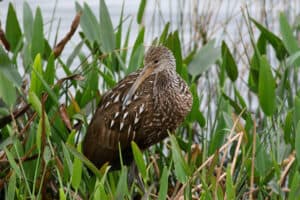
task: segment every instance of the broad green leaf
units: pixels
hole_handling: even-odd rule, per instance
[[[31,105],[41,118],[42,114],[42,105],[39,99],[35,93],[31,91],[29,91],[28,100]]]
[[[62,200],[66,200],[66,196],[64,190],[64,188],[59,188],[59,199]]]
[[[77,56],[79,56],[81,50],[84,43],[84,41],[82,41],[78,43],[68,58],[66,64],[67,66],[71,66],[73,63],[73,62]]]
[[[142,64],[144,55],[144,45],[142,44],[140,44],[136,50],[132,52],[132,56],[127,70],[126,73],[128,74],[132,72],[137,70]]]
[[[41,82],[41,91],[39,92],[43,92],[43,89],[48,93],[50,97],[53,101],[56,104],[54,105],[58,105],[59,104],[58,99],[57,97],[48,84],[43,78],[42,75],[42,73],[37,72],[35,68],[36,67],[32,68],[32,72],[35,73],[36,77],[39,82],[40,84]]]
[[[189,121],[197,121],[201,127],[204,127],[206,123],[206,121],[203,115],[200,111],[199,109],[200,103],[199,98],[197,92],[197,88],[196,84],[192,84],[190,88],[190,90],[193,96],[193,102],[191,111],[188,116]]]
[[[298,123],[300,120],[300,97],[298,96],[296,96],[294,100],[294,114],[293,118],[294,126],[296,127]]]
[[[293,117],[293,112],[291,111],[289,111],[286,116],[284,124],[284,139],[286,143],[290,143],[292,134]]]
[[[128,74],[129,73],[134,71],[139,68],[143,60],[140,58],[143,58],[144,52],[144,41],[145,27],[142,27],[140,30],[138,35],[135,41],[132,51],[130,59],[128,68],[126,73]]]
[[[53,85],[55,77],[56,70],[55,69],[55,65],[54,60],[55,62],[55,58],[54,54],[51,54],[49,58],[48,57],[47,67],[46,65],[46,70],[43,77],[44,77],[46,82],[50,85]]]
[[[11,200],[15,199],[14,196],[15,198],[16,186],[16,174],[17,173],[13,172],[10,177],[8,185],[8,191],[7,193],[8,199],[13,199]]]
[[[131,145],[133,154],[135,162],[143,178],[146,179],[147,175],[146,166],[145,162],[143,158],[143,155],[139,148],[133,140],[131,143]]]
[[[122,167],[120,176],[115,195],[115,199],[124,199],[124,196],[128,194],[127,177],[128,176],[127,169],[126,167]]]
[[[30,92],[34,92],[38,97],[41,97],[42,91],[42,84],[40,80],[39,79],[37,74],[38,74],[42,75],[43,73],[42,68],[42,64],[41,55],[39,54],[38,53],[34,60],[33,67],[31,74],[30,86],[29,90]]]
[[[2,99],[6,104],[7,105],[11,108],[12,108],[16,100],[16,90],[12,82],[5,77],[0,71],[0,99]]]
[[[6,155],[11,167],[18,176],[20,178],[22,177],[20,169],[15,160],[11,152],[5,147],[4,150]]]
[[[227,199],[236,199],[235,191],[235,187],[232,179],[231,172],[231,168],[232,167],[228,166],[226,172],[226,191]]]
[[[292,200],[299,199],[300,197],[299,188],[300,190],[300,176],[299,171],[296,171],[293,176],[294,177],[289,177],[293,180],[292,181],[289,194],[288,195],[288,200]]]
[[[72,174],[72,179],[71,183],[73,188],[77,191],[80,185],[82,173],[82,162],[79,158],[75,156],[74,158]],[[77,148],[78,151],[81,152],[80,144]]]
[[[116,48],[121,49],[122,39],[123,41],[122,35],[123,27],[123,23],[124,9],[125,1],[122,2],[122,7],[120,15],[117,29],[116,36]]]
[[[160,34],[159,43],[163,43],[164,44],[167,37],[169,31],[170,23],[169,22],[167,23],[166,24],[163,30],[161,36]]]
[[[85,3],[84,4],[83,13],[80,20],[80,25],[83,32],[87,39],[93,43],[93,42],[97,42],[99,45],[101,42],[100,36],[101,36],[98,20],[97,22],[97,20],[90,7]]]
[[[108,195],[106,193],[104,183],[101,181],[97,180],[95,185],[93,198],[94,200],[105,199],[109,199]]]
[[[218,60],[221,58],[221,53],[220,48],[216,47],[215,46],[215,40],[211,40],[197,52],[190,64],[189,63],[188,69],[189,73],[194,77],[198,76],[203,73],[207,71],[209,68],[211,66]]]
[[[298,167],[300,164],[300,122],[299,120],[296,127],[295,136],[295,144],[296,156],[298,163]]]
[[[296,52],[290,55],[286,60],[287,66],[290,66],[288,67],[295,65],[297,67],[299,67],[300,65],[300,61],[299,63],[300,57],[300,51],[296,51]]]
[[[137,23],[140,24],[142,23],[142,21],[144,14],[145,9],[147,1],[148,0],[141,0],[140,3],[137,16]]]
[[[290,54],[292,54],[299,50],[298,42],[294,36],[293,33],[293,31],[289,24],[288,20],[285,15],[284,13],[280,13],[280,30],[285,47],[289,53]]]
[[[31,43],[32,39],[33,25],[33,16],[32,11],[27,1],[24,1],[23,4],[23,22],[24,34],[28,42]]]
[[[171,135],[170,140],[171,138],[171,142],[172,148],[171,147],[172,154],[172,158],[174,163],[175,169],[175,174],[177,178],[181,183],[185,183],[190,174],[190,169],[183,157],[181,150],[174,135]]]
[[[99,179],[100,177],[101,179],[102,175],[95,165],[90,161],[81,153],[76,150],[77,149],[72,146],[67,144],[66,146],[70,153],[71,153],[76,157],[82,161]]]
[[[272,74],[271,67],[268,62],[266,56],[262,56],[260,60],[259,80],[259,83],[258,94],[260,105],[262,109],[266,115],[270,116],[275,112],[276,108],[276,104],[275,85],[275,81]]]
[[[170,173],[167,167],[168,166],[164,166],[162,174],[160,179],[158,199],[161,200],[165,200],[167,195],[168,189],[168,181],[169,173]]]
[[[46,166],[52,158],[50,147],[48,145],[46,146],[45,146],[43,154],[43,161],[44,159]]]
[[[34,20],[32,38],[33,38],[32,42],[31,51],[31,55],[32,59],[36,58],[37,53],[38,54],[43,55],[44,51],[44,39],[43,20],[41,12],[41,9],[38,7],[36,10],[36,12]]]
[[[15,10],[12,3],[10,1],[7,14],[6,23],[6,34],[5,32],[8,41],[10,45],[10,49],[13,53],[15,51],[18,44],[22,36],[21,30],[20,27],[16,14]]]
[[[255,160],[255,168],[258,174],[258,176],[263,177],[261,178],[265,177],[272,168],[272,163],[269,158],[268,153],[267,153],[265,148],[262,143],[258,143],[259,140],[257,140],[257,150]]]
[[[284,45],[281,39],[273,33],[267,29],[258,22],[252,18],[251,19],[251,20],[261,32],[261,33],[266,40],[271,44],[274,49],[276,53],[276,55],[279,60],[283,60],[287,54],[287,50],[286,50]]]
[[[110,15],[108,11],[107,7],[104,0],[100,0],[100,23],[101,45],[101,49],[106,53],[112,52],[112,51],[115,47],[115,36],[113,26],[111,20]]]
[[[222,48],[221,46],[222,52],[222,63],[223,67],[226,69],[227,74],[232,81],[235,81],[237,79],[238,75],[238,71],[236,63],[226,43],[223,40],[222,44]]]
[[[11,60],[9,58],[2,46],[1,44],[0,47],[0,73],[4,74],[2,75],[4,76],[14,84],[17,88],[21,87],[22,81],[22,79],[19,73],[16,68],[13,64]]]

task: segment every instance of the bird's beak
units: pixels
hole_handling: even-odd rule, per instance
[[[129,90],[123,102],[123,106],[124,106],[130,101],[132,97],[135,93],[136,91],[146,78],[147,78],[151,75],[155,68],[156,67],[152,64],[147,64],[149,65],[146,65]]]

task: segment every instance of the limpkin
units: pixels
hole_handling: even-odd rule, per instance
[[[144,67],[141,69],[128,75],[122,80],[112,89],[104,94],[90,123],[83,143],[83,152],[88,159],[94,163],[97,167],[101,167],[104,163],[109,162],[112,169],[116,169],[120,168],[119,145],[120,144],[123,161],[126,165],[130,164],[133,160],[133,156],[131,148],[131,141],[134,141],[142,151],[154,144],[162,140],[168,136],[168,131],[172,133],[182,122],[191,109],[192,103],[192,96],[186,83],[176,72],[176,66],[175,59],[172,53],[168,48],[161,46],[151,46],[147,52],[144,59]]]

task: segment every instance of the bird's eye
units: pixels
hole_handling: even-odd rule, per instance
[[[159,61],[158,60],[154,60],[154,62],[156,65]]]

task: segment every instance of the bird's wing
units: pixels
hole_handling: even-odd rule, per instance
[[[123,99],[136,79],[140,71],[138,71],[127,76],[117,84],[114,88],[103,95],[98,107],[88,128],[83,145],[85,154],[92,162],[101,164],[112,159],[112,155],[118,154],[118,147],[120,143],[122,149],[128,147],[131,141],[135,139],[136,130],[139,130],[141,119],[138,114],[143,114],[146,108],[146,102],[149,102],[150,96],[141,94],[149,93],[151,89],[147,90],[147,89],[152,87],[142,85],[139,89],[126,106],[123,105]]]

